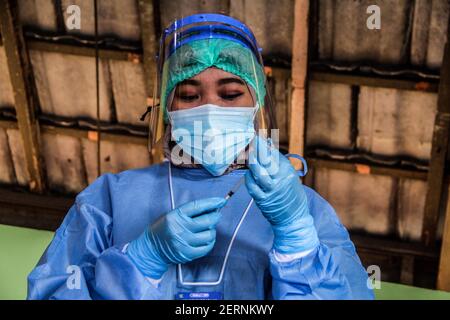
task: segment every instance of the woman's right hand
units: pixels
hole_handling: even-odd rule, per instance
[[[196,200],[185,204],[169,212],[147,228],[141,236],[129,244],[127,253],[140,271],[146,276],[155,279],[160,279],[170,264],[182,264],[203,257],[211,251],[215,243],[216,235],[216,230],[215,228],[221,217],[220,209],[225,205],[226,200],[222,198],[207,198],[200,200]]]

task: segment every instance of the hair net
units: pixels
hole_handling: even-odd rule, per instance
[[[221,39],[203,39],[190,42],[178,48],[165,62],[163,66],[161,89],[161,106],[164,110],[164,118],[167,119],[167,98],[177,84],[198,74],[210,67],[216,67],[239,77],[255,90],[257,100],[260,106],[264,106],[264,98],[266,94],[265,85],[265,77],[263,68],[249,49],[238,43],[231,40]]]

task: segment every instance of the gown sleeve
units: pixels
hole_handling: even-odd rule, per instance
[[[105,174],[100,177],[78,195],[73,205],[37,265],[28,276],[28,299],[158,299],[161,294],[160,290],[144,276],[139,271],[124,252],[124,245],[112,245],[112,215],[110,193],[110,189],[117,177],[111,174]]]
[[[272,278],[271,298],[276,299],[331,299],[335,300],[346,299],[374,299],[373,290],[367,285],[368,275],[362,265],[347,231],[341,223],[331,205],[309,188],[308,199],[310,212],[314,219],[320,242],[319,246],[306,256],[290,261],[279,261],[273,251],[269,253],[270,267]]]

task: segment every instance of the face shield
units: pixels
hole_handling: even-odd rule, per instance
[[[255,108],[254,121],[255,129],[267,136],[271,136],[271,130],[276,127],[273,107],[267,83],[260,49],[254,36],[248,27],[242,23],[230,17],[218,14],[197,14],[177,20],[164,30],[160,40],[160,45],[157,61],[157,78],[155,82],[153,104],[149,112],[149,147],[151,151],[164,136],[165,128],[169,123],[171,112],[192,109],[209,105],[230,108]]]
[[[212,175],[219,175],[238,157],[245,158],[242,151],[256,134],[272,138],[276,144],[279,136],[273,136],[272,131],[276,127],[274,114],[259,47],[252,33],[244,24],[230,17],[216,14],[197,14],[176,21],[164,31],[160,41],[160,47],[158,57],[158,75],[154,92],[154,106],[150,109],[149,126],[149,148],[151,151],[162,138],[165,156],[175,164],[184,164],[191,163],[203,165]],[[201,144],[197,143],[198,132],[202,132],[202,142],[210,142]],[[195,120],[202,120],[202,126],[199,131]],[[247,135],[239,132],[253,132],[250,140]],[[180,152],[172,147],[180,148],[185,152]],[[167,136],[171,130],[171,137]],[[207,164],[214,161],[214,165]],[[223,139],[218,139],[221,134]]]

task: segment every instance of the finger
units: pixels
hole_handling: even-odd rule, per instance
[[[212,229],[215,228],[215,227],[220,220],[220,219],[222,215],[221,213],[218,209],[215,211],[198,216],[186,222],[186,226],[190,231],[194,233]]]
[[[214,229],[210,229],[212,230],[208,230],[196,233],[190,233],[185,236],[185,240],[190,246],[194,247],[198,247],[207,245],[212,242],[216,239],[216,230]]]
[[[272,178],[265,168],[262,166],[260,164],[256,159],[255,154],[251,153],[249,155],[249,165],[248,165],[255,182],[264,190],[271,190],[273,182],[272,183]]]
[[[215,197],[213,198],[207,198],[199,200],[195,200],[187,203],[179,207],[178,211],[180,215],[189,217],[193,217],[209,212],[213,211],[222,207],[225,205],[226,201],[224,198]]]
[[[256,141],[257,151],[258,149],[257,155],[257,159],[259,164],[266,169],[267,173],[273,178],[275,178],[279,172],[281,162],[280,161],[283,156],[279,151],[279,150],[274,147],[269,146],[268,142],[260,137]]]
[[[191,260],[197,259],[202,257],[208,254],[213,248],[215,244],[215,241],[213,241],[208,244],[203,246],[201,246],[195,247],[191,246],[186,249],[186,255],[193,258]]]
[[[264,191],[262,190],[261,189],[259,185],[257,184],[250,171],[248,171],[245,176],[245,181],[247,189],[252,198],[257,199],[262,199],[265,195]]]
[[[268,144],[267,140],[261,137],[257,136],[255,140],[255,144],[254,145],[256,152],[258,162],[261,166],[265,167],[269,166],[272,160],[271,155],[272,155],[271,148]]]
[[[288,158],[285,156],[281,154],[280,153],[279,161],[279,165],[280,169],[278,175],[277,173],[277,177],[280,177],[285,176],[291,173],[295,174],[297,177],[297,173],[295,169]]]

